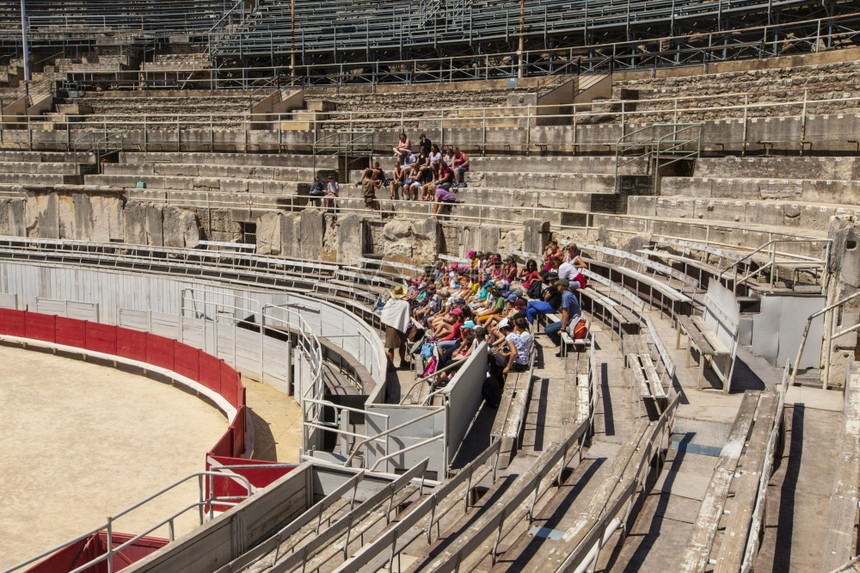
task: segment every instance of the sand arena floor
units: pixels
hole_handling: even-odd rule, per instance
[[[0,570],[104,524],[108,516],[115,514],[185,476],[204,469],[205,455],[227,428],[228,422],[221,412],[192,395],[171,386],[116,369],[36,351],[0,346],[0,437],[2,444],[0,479],[5,489],[0,499]],[[116,532],[139,532],[176,509],[197,499],[197,482],[189,482],[114,523]],[[177,520],[177,537],[197,525],[196,511]],[[167,537],[165,528],[154,534]]]

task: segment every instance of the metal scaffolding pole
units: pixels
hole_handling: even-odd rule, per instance
[[[20,4],[22,32],[22,45],[24,69],[24,78],[25,82],[29,82],[30,78],[29,55],[28,40],[26,20],[26,0],[21,0]]]

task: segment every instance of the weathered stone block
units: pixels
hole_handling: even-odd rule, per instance
[[[364,219],[360,215],[352,213],[338,218],[337,225],[337,255],[338,261],[348,264],[357,264],[353,261],[358,257],[362,257],[364,252],[365,236]],[[305,236],[303,228],[303,237]]]
[[[200,230],[196,214],[190,211],[171,206],[168,206],[163,209],[162,234],[163,246],[185,248],[194,248],[199,244],[200,234]]]
[[[10,198],[0,200],[0,234],[10,236],[16,236],[21,237],[27,235],[26,222],[26,200],[22,198]]]
[[[523,223],[522,251],[537,254],[542,252],[550,236],[550,225],[549,221],[538,219],[525,219]]]
[[[135,244],[158,246],[163,245],[163,227],[161,207],[148,203],[134,202],[127,205],[124,211],[124,242]]]
[[[299,216],[299,229],[298,242],[299,252],[294,254],[304,259],[319,260],[322,254],[325,235],[325,224],[323,214],[319,211],[315,209],[304,209]]]
[[[27,235],[33,237],[55,239],[60,238],[59,227],[59,219],[58,200],[57,195],[53,193],[28,196],[27,202],[26,217]]]
[[[96,238],[92,235],[99,231],[104,236],[108,236],[108,225],[96,220],[92,205],[90,196],[82,193],[77,193],[72,196],[73,208],[73,229],[74,233],[72,238],[79,240],[105,241],[103,238]]]

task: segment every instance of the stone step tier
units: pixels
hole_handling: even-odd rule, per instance
[[[164,163],[140,164],[108,163],[103,166],[103,174],[108,175],[131,175],[143,178],[155,176],[210,177],[219,177],[235,179],[269,179],[279,181],[303,181],[312,182],[314,174],[313,167],[276,167],[248,165]]]
[[[840,204],[851,205],[860,203],[860,180],[781,179],[736,177],[721,178],[699,177],[662,177],[661,196],[668,197],[707,198],[720,199],[748,199],[802,201],[806,203]]]
[[[129,164],[172,163],[210,165],[242,165],[274,167],[314,167],[314,157],[309,154],[297,154],[293,153],[277,154],[216,153],[198,152],[184,152],[180,154],[173,152],[133,152],[125,151],[120,154],[120,162]],[[318,156],[316,160],[316,169],[337,169],[337,161],[335,157],[329,156]]]
[[[126,188],[137,188],[137,181],[143,181],[147,190],[186,190],[231,193],[250,193],[268,195],[295,195],[301,186],[307,186],[307,183],[302,182],[267,179],[208,177],[204,177],[153,175],[125,175],[95,174],[86,176],[86,184]]]
[[[856,204],[836,205],[817,204],[811,205],[804,202],[772,200],[730,199],[706,199],[686,197],[655,197],[639,196],[628,198],[628,214],[648,218],[687,219],[705,221],[717,221],[741,223],[745,225],[769,225],[782,227],[783,233],[790,228],[807,234],[817,231],[821,232],[827,230],[831,216],[837,215],[857,218],[860,214],[860,208]],[[765,244],[768,239],[758,244]]]

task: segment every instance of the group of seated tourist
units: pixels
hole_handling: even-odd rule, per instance
[[[381,207],[375,192],[383,187],[389,190],[389,199],[397,200],[433,202],[433,214],[440,214],[446,205],[456,203],[456,190],[466,187],[465,173],[469,171],[470,159],[457,146],[447,147],[443,153],[439,146],[431,142],[425,134],[421,134],[416,154],[413,150],[412,143],[405,133],[401,133],[398,143],[393,149],[394,156],[392,170],[387,178],[378,161],[363,171],[360,183],[366,207],[379,211]],[[338,193],[337,183],[331,175],[326,188],[317,176],[310,190],[310,205],[318,206],[322,197],[324,209],[331,210]]]
[[[575,243],[560,248],[556,241],[549,241],[541,262],[531,259],[521,266],[513,255],[503,259],[499,253],[468,252],[468,263],[447,265],[440,261],[425,267],[423,275],[411,281],[407,287],[396,286],[382,311],[382,321],[386,328],[385,344],[391,368],[394,368],[394,351],[399,348],[402,368],[407,364],[406,340],[411,341],[416,352],[420,349],[424,365],[423,377],[434,380],[436,385],[444,386],[458,368],[483,341],[489,344],[488,376],[483,393],[489,404],[497,405],[505,379],[510,372],[524,371],[528,368],[533,339],[531,329],[536,319],[544,315],[559,313],[559,319],[547,325],[545,331],[555,341],[563,330],[571,334],[581,318],[580,303],[574,291],[587,286],[581,270],[586,266]]]

